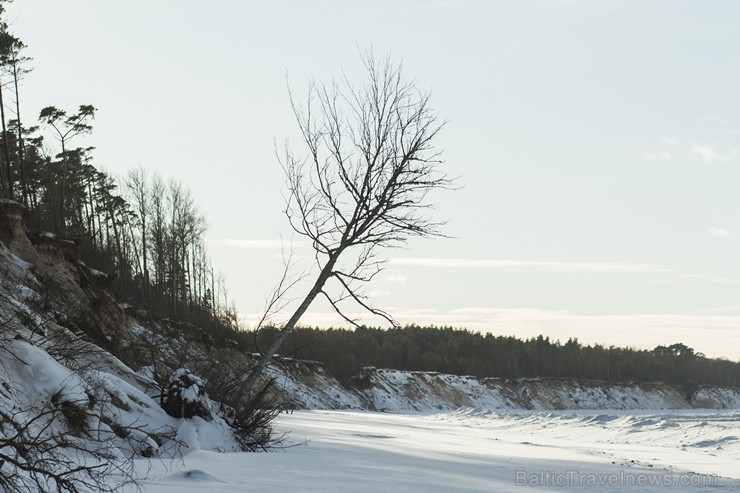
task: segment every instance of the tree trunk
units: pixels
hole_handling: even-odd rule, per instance
[[[257,364],[249,373],[244,383],[245,388],[249,391],[251,395],[254,395],[253,388],[257,380],[266,367],[270,364],[273,355],[282,344],[286,337],[294,330],[297,323],[318,295],[322,290],[326,282],[332,275],[335,264],[341,252],[335,252],[329,259],[320,274],[315,283],[305,298],[286,324],[280,331],[277,337],[269,347],[267,351],[262,354]]]
[[[114,235],[115,246],[116,250],[117,266],[115,266],[119,269],[123,269],[125,265],[125,261],[123,260],[123,256],[121,244],[121,240],[116,219],[113,208],[111,203],[109,203],[108,206],[110,221],[112,224]]]
[[[148,291],[149,285],[149,275],[147,261],[147,243],[146,239],[147,235],[146,220],[146,211],[142,212],[144,213],[140,213],[141,219],[141,238],[142,246],[143,268],[143,275],[144,279],[142,291],[143,302],[144,306],[147,306]]]
[[[5,162],[6,174],[7,194],[7,198],[14,199],[13,181],[11,171],[11,164],[9,152],[9,146],[7,134],[7,130],[5,120],[5,112],[2,88],[2,84],[0,82],[0,120],[2,120],[3,144],[3,158]]]
[[[66,180],[68,168],[65,144],[65,139],[61,140],[62,151],[63,169],[61,181],[60,197],[58,226],[58,230],[62,235],[66,232],[65,209]]]
[[[20,180],[22,199],[22,203],[28,207],[28,193],[25,173],[24,158],[24,146],[23,142],[21,118],[19,99],[17,63],[13,63],[12,68],[14,83],[16,110],[16,114],[18,125],[18,152]]]

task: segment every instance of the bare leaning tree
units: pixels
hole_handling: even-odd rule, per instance
[[[372,306],[362,288],[382,270],[383,260],[377,256],[382,247],[399,246],[412,237],[441,236],[440,227],[443,223],[430,217],[429,193],[435,190],[452,188],[452,180],[439,169],[442,162],[433,142],[443,126],[430,106],[430,93],[419,90],[415,82],[404,77],[401,64],[394,64],[389,57],[378,61],[371,53],[361,56],[367,79],[362,85],[355,85],[347,78],[327,84],[311,83],[307,102],[302,106],[296,103],[291,92],[291,104],[308,154],[302,157],[286,144],[284,157],[280,159],[287,181],[286,214],[293,229],[312,243],[319,273],[308,293],[247,377],[246,386],[252,388],[272,357],[315,299],[323,296],[348,323],[357,324],[343,309],[345,302],[351,302],[396,325],[390,314]],[[274,308],[290,284],[284,276],[268,306]]]

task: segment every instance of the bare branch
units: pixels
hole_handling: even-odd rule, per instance
[[[355,326],[358,320],[347,315],[339,305],[345,301],[353,303],[369,313],[397,325],[392,315],[373,307],[361,288],[382,271],[384,261],[375,256],[380,248],[401,246],[411,237],[444,236],[439,229],[446,223],[428,216],[432,205],[427,201],[430,191],[454,188],[454,182],[441,169],[441,154],[433,144],[444,125],[430,106],[430,94],[419,90],[415,82],[404,77],[401,64],[394,64],[389,57],[377,61],[371,52],[361,56],[367,78],[363,84],[354,85],[346,75],[340,82],[333,80],[330,84],[310,83],[305,104],[298,104],[289,88],[290,102],[306,152],[303,158],[286,144],[283,157],[277,158],[286,175],[286,217],[296,233],[311,240],[319,273],[312,287],[246,380],[246,385],[253,385],[261,372],[317,296],[322,295],[342,318]],[[334,279],[340,289],[340,294],[333,297],[324,285]]]

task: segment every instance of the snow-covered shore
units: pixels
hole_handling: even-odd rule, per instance
[[[271,492],[294,491],[319,492],[455,492],[588,491],[615,492],[643,491],[668,492],[740,491],[740,414],[736,411],[603,412],[579,411],[498,413],[491,411],[464,410],[438,414],[398,414],[354,411],[300,411],[279,417],[278,426],[289,431],[295,447],[267,454],[219,454],[203,451],[193,452],[180,461],[155,463],[143,485],[144,492],[156,493],[209,491],[213,493],[248,491]]]

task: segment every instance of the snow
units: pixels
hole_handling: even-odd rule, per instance
[[[495,411],[461,410],[436,414],[398,414],[358,411],[300,411],[279,417],[278,428],[291,431],[290,440],[296,445],[279,452],[218,454],[205,451],[191,452],[182,460],[152,463],[149,477],[141,483],[145,493],[261,491],[266,492],[299,491],[346,492],[450,492],[593,491],[611,492],[646,491],[665,492],[740,491],[740,443],[737,439],[740,411],[600,412],[589,411],[500,413]]]
[[[145,442],[164,457],[178,456],[189,451],[205,449],[226,452],[240,450],[230,429],[222,418],[216,416],[210,422],[199,418],[177,419],[170,416],[143,390],[133,385],[137,380],[134,373],[119,362],[110,370],[110,361],[101,361],[101,365],[87,368],[83,372],[72,369],[56,360],[42,348],[21,339],[2,340],[2,356],[14,355],[0,359],[0,408],[7,415],[14,415],[21,424],[31,423],[35,414],[57,402],[70,402],[82,407],[89,407],[91,402],[96,403],[91,415],[99,415],[101,420],[94,419],[91,428],[102,437],[101,441],[120,449],[125,456],[131,447],[139,448]],[[64,430],[65,423],[61,421],[36,421],[33,433],[43,434]],[[117,436],[107,423],[113,423],[129,428],[129,435],[124,440]],[[158,436],[163,442],[162,448],[149,437]],[[215,404],[206,399],[208,405],[215,408]],[[129,373],[118,376],[125,368]],[[5,431],[0,427],[0,436]]]
[[[663,383],[626,383],[580,380],[564,378],[537,378],[510,380],[441,374],[433,372],[416,372],[367,368],[360,377],[362,398],[367,403],[364,408],[395,412],[427,412],[445,410],[449,411],[464,407],[505,410],[527,409],[540,410],[575,409],[618,409],[622,410],[711,408],[740,408],[740,388],[701,387],[696,393],[693,402],[682,394],[677,387]]]
[[[472,377],[440,374],[432,372],[418,372],[372,369],[369,378],[372,385],[364,391],[373,407],[378,410],[397,411],[421,411],[452,410],[464,406],[494,409],[523,407],[518,396],[499,379],[479,379]]]
[[[183,389],[180,394],[183,400],[187,402],[198,402],[200,399],[200,390],[197,384],[192,385]]]
[[[306,409],[345,409],[349,408],[360,409],[366,407],[361,396],[345,388],[334,378],[325,373],[323,366],[314,362],[289,359],[283,359],[281,365],[269,365],[266,370],[266,377],[274,381],[280,391],[286,407]]]
[[[169,380],[169,385],[171,386],[175,385],[180,387],[179,394],[183,401],[188,402],[199,402],[203,401],[202,392],[203,383],[202,379],[187,369],[183,368],[179,368],[173,372]],[[190,385],[185,386],[187,381]]]
[[[727,409],[740,409],[740,389],[716,387],[703,387],[698,390],[694,396],[694,401],[702,407],[715,407]]]
[[[8,382],[31,399],[43,401],[50,401],[53,395],[59,395],[63,400],[87,402],[89,387],[81,377],[75,374],[52,358],[44,351],[21,340],[4,341],[6,351],[14,355],[3,363],[0,373],[4,381]]]
[[[33,268],[33,265],[21,259],[8,250],[6,246],[0,241],[0,265],[4,271],[6,269],[6,275],[15,277],[20,279],[27,280],[31,277],[31,272]]]

